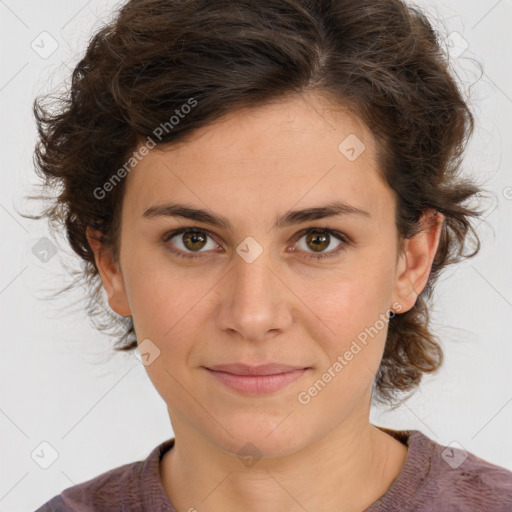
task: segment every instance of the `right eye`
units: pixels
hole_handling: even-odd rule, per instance
[[[170,250],[178,257],[190,258],[203,257],[201,256],[195,256],[195,253],[206,252],[208,251],[199,251],[207,245],[207,240],[210,236],[208,232],[199,228],[182,228],[165,234],[163,240],[166,244],[176,237],[178,243],[173,243],[169,244]],[[219,246],[212,241],[210,249],[214,249]]]

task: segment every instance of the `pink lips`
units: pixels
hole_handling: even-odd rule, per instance
[[[298,379],[307,372],[309,368],[305,367],[280,364],[268,364],[257,366],[252,366],[241,364],[225,364],[205,368],[209,373],[225,385],[238,392],[257,395],[271,393],[281,389]]]

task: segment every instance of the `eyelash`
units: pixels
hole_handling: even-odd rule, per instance
[[[327,228],[309,228],[299,233],[300,235],[297,239],[297,241],[311,232],[330,235],[342,242],[337,248],[326,253],[312,254],[306,254],[303,258],[308,261],[313,260],[317,261],[338,256],[341,251],[345,250],[345,247],[351,243],[347,236],[340,232]],[[166,243],[176,236],[188,232],[199,233],[205,236],[212,237],[208,231],[201,228],[189,228],[183,228],[166,233],[163,238],[163,242]],[[182,251],[169,245],[169,249],[175,256],[186,259],[195,259],[205,257],[203,256],[199,256],[200,253],[191,253]]]

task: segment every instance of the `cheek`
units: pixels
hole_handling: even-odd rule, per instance
[[[381,360],[387,333],[391,303],[393,275],[392,258],[377,253],[374,257],[369,251],[366,257],[360,257],[352,264],[326,275],[323,279],[316,279],[314,288],[310,282],[302,281],[304,302],[311,308],[317,318],[317,322],[308,325],[309,337],[317,341],[323,348],[322,370],[327,370],[341,355],[344,375],[335,380],[346,390],[364,386],[372,380]]]
[[[342,268],[330,270],[314,280],[305,278],[298,281],[301,285],[297,292],[318,316],[338,334],[344,337],[358,329],[373,323],[390,308],[393,288],[393,270],[391,259],[382,255],[362,254]]]
[[[135,330],[139,343],[148,338],[157,347],[158,357],[150,364],[144,367],[155,388],[165,402],[171,401],[186,408],[187,400],[183,392],[183,386],[192,393],[196,393],[193,382],[189,379],[188,366],[196,341],[201,338],[201,332],[208,303],[206,293],[212,286],[204,278],[191,279],[184,269],[179,273],[174,269],[162,270],[155,266],[153,269],[148,268],[146,272],[134,272],[127,283],[127,292],[129,296]]]
[[[325,415],[327,406],[332,418],[338,419],[340,414],[346,414],[361,403],[365,402],[371,394],[371,389],[382,359],[389,322],[389,309],[383,300],[375,280],[371,281],[352,275],[350,279],[332,282],[324,288],[324,293],[317,293],[309,298],[311,304],[315,304],[314,309],[322,323],[329,328],[321,327],[321,335],[317,326],[309,325],[308,337],[322,348],[316,372],[301,390],[302,394],[297,397],[299,404],[311,404],[303,409],[313,415]],[[369,288],[368,282],[373,283]]]
[[[194,316],[195,306],[201,298],[212,285],[199,273],[172,264],[162,250],[152,251],[135,249],[125,258],[124,265],[125,287],[136,331],[138,337],[153,337],[163,339],[178,322],[186,322],[187,317]]]

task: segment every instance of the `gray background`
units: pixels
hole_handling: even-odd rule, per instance
[[[69,74],[92,33],[107,19],[116,3],[104,1],[48,0],[43,2],[0,0],[1,75],[0,80],[2,183],[0,190],[0,218],[2,231],[0,288],[1,314],[1,429],[0,510],[31,511],[65,488],[123,464],[146,458],[152,448],[172,435],[165,405],[150,383],[143,367],[133,355],[109,356],[110,340],[94,331],[83,313],[80,292],[75,293],[76,304],[69,309],[70,296],[52,301],[43,299],[71,279],[67,271],[76,259],[62,241],[54,255],[45,237],[50,238],[45,222],[28,221],[16,212],[35,208],[22,197],[34,192],[32,154],[36,133],[31,108],[35,96],[58,87]],[[478,456],[512,470],[512,381],[512,337],[509,330],[512,317],[512,131],[511,0],[489,1],[445,0],[419,3],[442,22],[436,24],[446,41],[453,65],[476,113],[477,128],[467,152],[466,171],[483,179],[493,195],[486,204],[487,219],[477,227],[484,243],[480,255],[445,273],[436,291],[432,323],[441,338],[446,359],[438,375],[426,378],[415,396],[394,412],[372,409],[371,421],[381,426],[418,429],[442,445],[454,442]],[[474,59],[484,64],[481,79]]]

